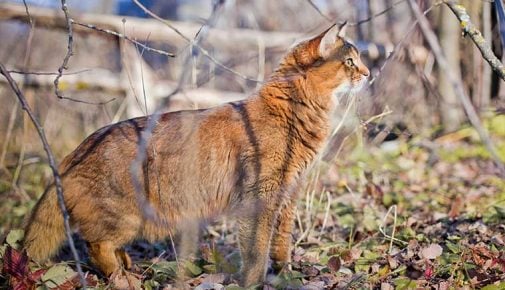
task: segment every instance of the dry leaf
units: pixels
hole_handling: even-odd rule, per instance
[[[434,259],[438,257],[442,254],[443,250],[441,246],[437,244],[431,244],[431,245],[421,250],[421,256],[426,259]]]
[[[333,256],[328,260],[328,264],[327,265],[331,272],[335,273],[338,272],[341,266],[341,262],[339,258],[335,256]]]
[[[464,204],[461,196],[456,196],[453,202],[452,202],[450,210],[448,214],[449,218],[453,219],[459,216]]]

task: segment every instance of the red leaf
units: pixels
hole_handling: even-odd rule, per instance
[[[31,281],[35,282],[39,280],[46,271],[47,273],[47,269],[40,269],[33,272],[32,272],[28,275],[28,279]]]
[[[433,267],[432,269],[431,265],[427,265],[426,269],[424,273],[425,278],[427,279],[431,279],[433,275]]]
[[[11,276],[17,279],[21,280],[25,278],[27,274],[28,270],[28,263],[29,259],[25,252],[20,252],[13,248],[7,245],[4,256],[3,267],[3,273]]]
[[[30,285],[25,284],[25,283],[26,282],[22,281],[21,282],[17,282],[13,287],[12,289],[15,290],[27,290],[32,288],[28,286]]]

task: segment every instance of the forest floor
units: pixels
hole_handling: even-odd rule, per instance
[[[332,166],[309,178],[309,185],[301,195],[294,234],[295,244],[290,269],[286,268],[277,274],[268,274],[266,289],[488,289],[505,289],[505,266],[505,181],[497,176],[497,169],[472,128],[464,128],[456,132],[435,138],[402,138],[376,146],[365,146],[358,143]],[[228,220],[209,226],[204,230],[194,257],[178,264],[170,241],[154,244],[138,242],[127,248],[135,263],[134,271],[126,277],[119,276],[108,281],[93,269],[86,257],[82,241],[78,240],[88,285],[97,288],[128,287],[150,289],[177,288],[176,275],[181,267],[185,268],[186,278],[183,283],[189,288],[208,289],[239,289],[236,279],[240,261],[233,222]],[[34,285],[43,288],[73,289],[80,283],[67,248],[63,248],[58,263],[39,265],[31,262],[17,250],[23,233],[19,228],[23,217],[29,212],[48,177],[46,165],[31,165],[26,168],[20,187],[24,193],[20,194],[6,182],[0,183],[0,238],[6,237],[0,248],[0,288],[31,289]],[[505,114],[487,119],[486,124],[499,150],[501,157],[505,160]]]

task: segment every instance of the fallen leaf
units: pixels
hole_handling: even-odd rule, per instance
[[[203,279],[202,282],[203,283],[207,283],[221,284],[225,282],[226,276],[224,273],[219,273],[215,274],[210,274]]]
[[[211,283],[205,282],[201,284],[194,288],[196,290],[220,290],[225,289],[223,285],[218,283]]]
[[[142,284],[140,280],[138,278],[131,274],[127,272],[123,273],[119,273],[115,275],[113,273],[113,278],[111,279],[112,284],[114,287],[114,289],[141,289]]]
[[[422,249],[421,252],[421,256],[426,259],[431,259],[429,260],[435,259],[441,255],[443,251],[442,247],[440,245],[436,244],[429,244],[431,245],[427,247]]]
[[[456,196],[454,200],[455,201],[452,201],[450,210],[448,214],[449,218],[453,219],[459,216],[464,204],[461,196]]]
[[[302,270],[301,272],[307,277],[314,277],[318,275],[319,274],[319,270],[317,268],[312,265],[302,266]]]
[[[16,249],[19,249],[19,242],[22,241],[22,240],[24,236],[24,230],[16,229],[18,230],[11,230],[7,236],[6,239],[7,244]]]
[[[396,258],[388,255],[387,257],[388,263],[391,269],[396,269],[398,266],[398,262]]]
[[[338,272],[341,266],[341,262],[339,258],[335,256],[333,256],[328,260],[328,264],[327,265],[331,272],[335,273]]]
[[[8,246],[3,257],[3,262],[2,273],[4,273],[14,277],[18,279],[22,279],[27,274],[28,268],[28,263],[29,259],[25,252],[20,252],[10,246]]]
[[[56,265],[50,268],[41,278],[42,281],[47,287],[52,288],[57,287],[72,279],[77,274],[72,268],[67,265],[63,265],[59,264],[61,265]]]

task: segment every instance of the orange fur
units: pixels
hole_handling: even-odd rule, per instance
[[[183,225],[185,220],[196,220],[212,218],[232,211],[238,216],[240,249],[242,258],[242,284],[247,286],[263,281],[269,254],[279,263],[289,262],[294,207],[296,202],[296,189],[303,174],[321,150],[329,134],[331,113],[335,105],[334,92],[346,93],[361,86],[370,72],[361,62],[357,49],[338,35],[338,28],[333,27],[323,33],[294,47],[285,57],[278,68],[255,95],[244,101],[227,104],[207,110],[185,111],[163,114],[153,132],[140,178],[143,183],[143,196],[151,208],[149,213],[138,202],[139,198],[133,186],[129,168],[136,155],[139,137],[147,124],[148,117],[135,118],[105,127],[92,134],[75,150],[63,160],[60,169],[71,223],[89,244],[91,258],[95,265],[108,276],[122,266],[127,268],[132,264],[130,259],[121,247],[139,237],[154,241],[164,238]],[[64,239],[63,220],[57,206],[55,190],[51,186],[44,194],[35,208],[26,229],[25,247],[30,256],[37,260],[44,260],[53,255]]]

